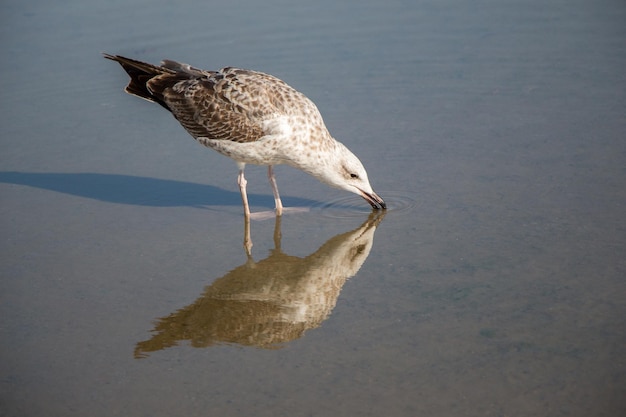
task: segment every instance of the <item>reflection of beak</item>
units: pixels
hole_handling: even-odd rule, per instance
[[[368,193],[364,191],[359,189],[361,197],[362,196],[372,207],[372,208],[376,210],[381,209],[386,209],[386,205],[382,198],[379,197],[376,193],[372,192],[373,193]]]

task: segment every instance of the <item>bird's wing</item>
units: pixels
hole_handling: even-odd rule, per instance
[[[167,73],[156,76],[147,82],[147,87],[154,96],[165,103],[176,118],[193,137],[244,142],[253,142],[270,133],[266,131],[264,121],[281,114],[285,114],[285,95],[300,94],[279,79],[269,75],[253,71],[228,67],[217,71],[205,71],[171,61],[164,61],[162,65],[175,73]]]

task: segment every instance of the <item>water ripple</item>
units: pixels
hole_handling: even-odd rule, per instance
[[[365,214],[371,212],[371,207],[363,199],[356,195],[352,194],[347,194],[339,198],[321,203],[312,207],[312,211],[320,211],[323,216],[334,218],[361,217]],[[417,201],[415,197],[404,191],[385,191],[379,195],[384,198],[387,207],[387,211],[395,214],[411,212],[417,205]]]

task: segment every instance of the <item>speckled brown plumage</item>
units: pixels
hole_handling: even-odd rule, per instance
[[[131,77],[127,92],[158,103],[167,108],[194,138],[205,138],[217,140],[228,140],[236,142],[252,142],[260,139],[267,133],[263,127],[263,122],[277,114],[296,115],[300,109],[289,104],[295,101],[309,101],[306,97],[276,77],[260,72],[230,67],[226,67],[216,71],[205,71],[170,60],[164,60],[161,67],[118,56],[105,55],[121,64]],[[318,113],[316,108],[312,113]]]

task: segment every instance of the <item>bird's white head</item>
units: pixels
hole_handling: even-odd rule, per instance
[[[370,185],[367,173],[362,163],[349,149],[339,142],[335,141],[335,147],[328,152],[322,164],[316,166],[317,169],[306,170],[312,175],[328,185],[354,193],[362,197],[375,209],[386,209],[386,205],[382,198],[375,193]]]

